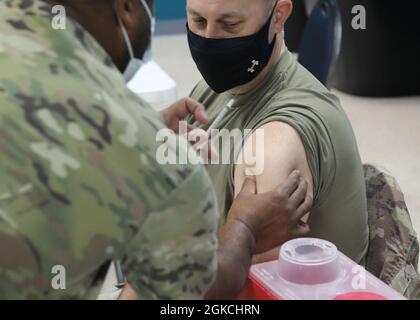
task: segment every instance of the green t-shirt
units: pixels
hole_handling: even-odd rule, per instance
[[[212,122],[230,99],[235,98],[235,108],[226,115],[218,129],[249,129],[254,130],[270,122],[281,121],[290,125],[299,133],[305,149],[314,184],[314,204],[309,221],[313,236],[332,241],[343,252],[356,261],[361,262],[368,247],[368,230],[366,194],[362,165],[353,130],[347,117],[340,104],[339,99],[326,89],[316,78],[300,65],[289,51],[285,51],[270,72],[258,86],[244,94],[235,95],[227,92],[220,94],[215,94],[203,80],[191,92],[191,97],[203,103]],[[230,164],[208,164],[208,171],[215,187],[222,212],[226,214],[234,198],[234,161],[239,150],[235,150],[231,142],[232,158]]]

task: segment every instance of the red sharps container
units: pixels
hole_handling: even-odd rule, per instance
[[[404,297],[368,272],[362,267],[337,250],[336,246],[330,242],[324,240],[312,238],[302,238],[287,242],[281,247],[278,260],[257,265],[251,268],[247,291],[241,297],[243,298],[262,300],[384,300],[402,300]]]

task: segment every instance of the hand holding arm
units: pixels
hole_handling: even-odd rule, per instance
[[[272,191],[267,193],[257,195],[255,181],[251,178],[247,178],[240,193],[239,193],[230,210],[227,222],[218,234],[219,246],[217,254],[218,260],[218,268],[216,277],[210,289],[205,296],[206,299],[231,299],[236,297],[245,284],[251,264],[253,255],[263,252],[280,245],[293,238],[306,236],[309,232],[309,226],[301,222],[301,218],[308,212],[312,203],[312,199],[306,196],[308,184],[300,178],[299,173],[295,170],[286,181]]]

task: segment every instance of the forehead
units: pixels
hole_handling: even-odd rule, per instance
[[[258,15],[265,10],[267,0],[187,0],[187,12],[194,15],[194,14],[202,16],[208,18],[214,18],[233,17],[237,16],[244,17],[248,17]]]

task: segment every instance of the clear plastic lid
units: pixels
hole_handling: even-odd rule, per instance
[[[278,264],[278,272],[281,277],[290,282],[301,284],[316,284],[325,283],[333,281],[337,278],[339,273],[338,258],[338,251],[335,245],[327,241],[313,238],[302,238],[289,241],[281,247]]]
[[[286,243],[282,246],[280,251],[280,255],[284,260],[304,265],[308,265],[321,264],[329,262],[336,259],[338,255],[338,251],[335,245],[327,241],[319,239],[311,238],[302,238],[290,241]]]

